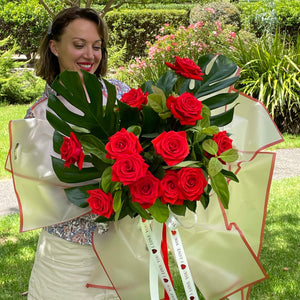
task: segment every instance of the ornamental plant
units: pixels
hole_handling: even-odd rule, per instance
[[[200,202],[206,209],[212,190],[216,193],[224,207],[228,208],[229,194],[227,179],[238,181],[234,173],[228,170],[228,165],[238,158],[237,150],[232,148],[232,141],[226,131],[220,131],[219,127],[224,126],[232,121],[234,107],[219,113],[222,107],[231,103],[237,98],[238,93],[229,93],[223,92],[237,80],[235,73],[238,67],[224,56],[205,55],[201,57],[197,63],[187,58],[179,58],[167,64],[171,69],[161,76],[157,82],[148,81],[136,89],[132,89],[119,100],[116,99],[115,87],[103,79],[107,89],[107,105],[103,104],[102,85],[95,76],[83,71],[84,83],[89,96],[88,101],[78,73],[65,71],[55,80],[52,86],[54,90],[80,111],[80,115],[71,111],[53,94],[49,97],[48,104],[47,119],[54,128],[53,145],[60,158],[52,157],[53,169],[62,182],[78,184],[74,187],[65,189],[66,195],[71,202],[80,207],[91,206],[91,211],[97,215],[94,221],[99,222],[111,220],[118,220],[128,215],[133,218],[139,215],[145,219],[155,219],[159,222],[166,222],[171,211],[177,215],[184,215],[187,209],[195,212]],[[65,152],[70,147],[70,156]],[[210,113],[218,108],[218,113]]]
[[[225,54],[233,48],[233,43],[236,37],[235,28],[229,25],[224,26],[220,21],[211,21],[209,18],[205,21],[200,21],[187,27],[183,26],[176,28],[167,23],[160,29],[160,34],[156,36],[154,43],[147,42],[147,58],[137,58],[128,64],[127,68],[120,68],[118,71],[120,77],[125,78],[124,73],[126,74],[130,84],[136,84],[141,85],[144,80],[152,80],[157,81],[163,73],[167,71],[167,67],[164,62],[173,61],[175,56],[186,57],[196,62],[200,56],[211,53],[216,53]],[[207,9],[207,14],[215,14],[213,9]]]

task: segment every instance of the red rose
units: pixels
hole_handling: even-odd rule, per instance
[[[138,139],[132,132],[128,132],[126,129],[122,128],[122,129],[109,138],[109,142],[106,144],[105,148],[107,152],[106,157],[106,158],[113,159],[117,159],[119,155],[135,153],[139,153],[143,150],[140,144]]]
[[[218,150],[217,154],[219,157],[219,155],[227,150],[232,149],[232,139],[228,137],[226,131],[221,131],[220,133],[214,134],[212,140],[213,140],[217,143],[218,147]],[[209,158],[213,156],[214,155],[208,154],[210,153],[205,152],[205,155]],[[224,164],[227,164],[221,159],[218,160]]]
[[[178,173],[178,183],[180,190],[181,193],[180,198],[186,200],[194,201],[195,200],[200,200],[203,190],[206,186],[207,185],[207,181],[205,178],[201,168],[192,168],[188,167],[186,168],[182,168]]]
[[[70,137],[64,137],[64,141],[60,149],[61,155],[61,159],[64,159],[65,161],[64,167],[70,167],[71,164],[75,164],[75,162],[77,162],[78,168],[82,169],[83,162],[84,158],[84,154],[82,150],[82,146],[81,144],[78,140],[76,136],[73,132],[71,132]]]
[[[146,175],[140,179],[136,182],[130,185],[129,186],[132,197],[132,202],[136,202],[140,204],[144,209],[151,207],[159,196],[159,188],[160,180],[155,177],[154,177],[150,171],[147,171]]]
[[[103,216],[107,218],[110,218],[111,214],[115,213],[114,212],[113,207],[113,198],[111,194],[110,193],[106,193],[102,190],[100,189],[96,189],[94,190],[90,190],[86,191],[88,192],[90,196],[87,200],[88,203],[91,208],[92,213]]]
[[[202,118],[201,114],[202,108],[203,106],[201,102],[190,93],[184,92],[183,94],[178,97],[171,96],[167,99],[166,103],[167,107],[171,110],[172,113],[175,118],[179,119],[181,125],[195,125],[197,120],[203,119]]]
[[[121,156],[119,156],[114,164],[113,163],[112,170],[112,181],[118,181],[123,183],[123,185],[127,185],[135,182],[145,175],[147,170],[149,166],[144,162],[144,160],[139,154],[135,153],[136,154],[125,154]]]
[[[163,179],[161,180],[160,185],[161,192],[159,193],[161,194],[160,198],[162,203],[165,204],[170,203],[168,204],[178,205],[182,205],[184,201],[184,199],[179,199],[179,192],[178,179],[177,172],[172,170],[167,170],[165,175]]]
[[[189,147],[186,136],[186,132],[184,131],[177,132],[173,131],[163,132],[159,136],[152,140],[152,144],[154,145],[155,152],[162,157],[165,162],[170,166],[174,165],[183,161],[185,157],[189,154]]]
[[[170,63],[166,62],[165,64],[172,69],[176,71],[174,72],[183,76],[183,77],[197,80],[204,80],[201,76],[205,75],[199,66],[195,64],[195,62],[188,58],[181,58],[177,56],[175,56],[176,61],[175,62],[175,66]]]
[[[212,139],[218,144],[218,150],[217,155],[219,155],[227,150],[231,149],[232,147],[232,139],[228,137],[226,131],[222,131],[217,134],[214,134]]]
[[[147,92],[144,94],[140,87],[137,89],[132,89],[128,92],[124,94],[123,95],[120,100],[122,102],[132,107],[137,107],[140,111],[142,108],[142,104],[146,105],[148,101],[147,96],[148,96],[148,92]]]

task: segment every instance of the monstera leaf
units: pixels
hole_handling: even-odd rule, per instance
[[[63,141],[63,136],[69,136],[71,131],[75,132],[81,143],[86,154],[85,161],[93,163],[93,167],[88,167],[84,166],[82,170],[73,165],[69,168],[64,168],[64,162],[57,158],[52,158],[53,167],[59,179],[64,182],[75,183],[100,178],[102,173],[110,163],[105,158],[105,153],[103,141],[107,141],[108,137],[114,134],[120,128],[115,109],[116,99],[116,91],[114,86],[107,81],[103,80],[107,90],[107,103],[104,105],[102,90],[103,86],[96,76],[82,70],[85,89],[77,72],[64,71],[55,80],[52,85],[57,94],[50,94],[48,101],[48,105],[49,109],[46,113],[46,117],[55,130],[53,141],[54,150],[59,153],[59,150]]]

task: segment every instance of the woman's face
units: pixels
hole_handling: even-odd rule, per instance
[[[80,70],[84,70],[90,73],[94,73],[98,67],[102,58],[101,45],[101,38],[98,32],[96,23],[85,19],[76,19],[69,24],[65,29],[59,41],[51,40],[50,39],[49,46],[53,54],[57,56],[61,73],[66,70],[79,72],[80,77],[81,75]]]

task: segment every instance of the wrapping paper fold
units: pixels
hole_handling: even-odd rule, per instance
[[[232,105],[237,105],[232,123],[224,129],[230,132],[235,146],[239,151],[239,161],[229,166],[239,178],[239,183],[229,182],[230,196],[229,209],[225,211],[215,195],[211,195],[209,207],[205,210],[199,204],[196,221],[191,212],[179,220],[186,225],[178,229],[180,233],[184,248],[195,283],[206,299],[221,299],[227,297],[232,300],[248,298],[251,285],[268,277],[259,261],[264,229],[268,199],[275,160],[275,154],[261,151],[266,148],[282,141],[282,136],[273,122],[264,106],[258,101],[240,93],[238,98]],[[10,122],[10,148],[6,166],[12,173],[16,193],[20,209],[21,223],[20,232],[66,221],[88,213],[90,208],[83,209],[76,207],[67,200],[63,191],[68,185],[59,181],[54,174],[51,163],[53,130],[46,120],[30,119],[28,120],[15,120]],[[116,290],[120,298],[133,300],[150,299],[149,284],[149,255],[138,224],[139,220],[127,217],[116,223],[112,223],[108,234],[100,235],[95,231],[93,246],[101,266],[96,266],[88,285],[92,287],[100,287],[108,284],[97,281],[97,273],[105,271],[111,284]]]

